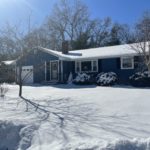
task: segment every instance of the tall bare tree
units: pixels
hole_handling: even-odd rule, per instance
[[[93,42],[92,46],[97,47],[105,46],[109,39],[109,37],[111,29],[112,23],[111,18],[107,17],[107,18],[102,19],[104,20],[96,19],[95,22],[95,26],[93,27],[91,35],[93,39],[92,39],[94,43]]]
[[[0,29],[0,53],[3,58],[3,59],[7,60],[5,59],[11,59],[15,58],[18,53],[20,53],[21,49],[22,49],[23,43],[21,42],[23,35],[23,34],[20,30],[19,26],[17,25],[11,25],[8,23],[6,23],[4,27]]]
[[[147,68],[150,73],[150,12],[145,12],[141,19],[138,22],[135,27],[135,38],[136,44],[133,44],[132,47],[136,52],[140,54],[140,55],[143,59],[143,62]]]
[[[51,15],[49,16],[46,25],[47,23],[48,28],[53,36],[53,38],[57,38],[57,40],[54,41],[56,41],[61,45],[62,42],[66,40],[70,41],[70,45],[73,50],[73,41],[77,39],[81,34],[81,33],[85,33],[87,30],[91,25],[89,21],[89,14],[87,6],[84,4],[79,0],[74,0],[72,4],[69,0],[60,0],[54,7]],[[59,38],[59,41],[57,41],[58,40]]]

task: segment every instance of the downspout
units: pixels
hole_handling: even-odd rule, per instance
[[[61,60],[61,82],[63,82],[63,60]]]

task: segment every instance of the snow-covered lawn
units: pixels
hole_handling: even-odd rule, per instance
[[[86,86],[64,85],[42,86],[23,86],[23,96],[37,103],[44,105],[45,108],[53,112],[60,113],[64,118],[63,125],[61,122],[56,116],[50,114],[49,118],[45,118],[45,114],[39,111],[35,111],[35,108],[29,107],[29,111],[26,113],[26,105],[18,96],[18,85],[9,85],[9,91],[4,99],[0,98],[0,150],[7,150],[5,149],[12,150],[16,149],[21,150],[44,150],[100,150],[98,149],[107,150],[150,150],[150,88],[142,88],[144,89],[128,87],[108,87]]]

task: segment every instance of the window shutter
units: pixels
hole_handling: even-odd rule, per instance
[[[50,81],[50,62],[46,62],[46,81]]]
[[[136,70],[139,66],[139,58],[140,57],[136,56],[134,58],[134,67]]]
[[[117,58],[117,69],[120,69],[121,67],[121,65],[120,58]]]
[[[103,70],[102,65],[102,60],[99,59],[98,62],[98,72],[102,72],[102,68]]]

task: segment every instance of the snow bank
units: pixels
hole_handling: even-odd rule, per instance
[[[30,148],[33,133],[35,130],[36,129],[35,126],[26,126],[22,124],[17,124],[12,122],[4,121],[0,121],[0,150],[26,150],[29,146]]]
[[[105,141],[88,141],[84,143],[80,142],[79,142],[76,146],[74,142],[74,144],[70,144],[68,145],[64,148],[61,150],[150,150],[150,139],[135,139],[131,140],[115,140],[112,142],[108,143]]]
[[[37,126],[33,125],[30,125],[26,126],[20,130],[20,136],[19,149],[17,150],[25,150],[31,146],[32,139],[34,135],[34,133],[37,129]]]
[[[23,127],[22,125],[18,125],[14,124],[11,122],[4,121],[2,122],[1,120],[0,125],[0,150],[12,150],[17,149],[19,141],[20,141],[20,137],[19,133],[22,127]]]
[[[51,144],[39,145],[34,146],[28,150],[50,150],[52,148],[54,150],[150,150],[150,139],[142,139],[124,140],[115,140],[109,143],[106,141],[91,140],[93,139],[87,141],[85,140],[82,142],[77,141],[79,142],[74,141],[73,143],[69,143],[65,145],[60,142],[56,142],[56,141]]]
[[[105,147],[107,148],[102,148],[102,150],[149,150],[150,148],[150,139],[145,139],[137,140],[139,139],[135,139],[131,140],[119,140],[114,143],[109,144]]]
[[[50,119],[45,120],[41,117],[44,114],[35,113],[34,109],[30,108],[31,112],[25,112],[25,103],[20,103],[17,108],[16,104],[19,100],[18,93],[18,86],[11,85],[7,94],[4,100],[1,100],[0,111],[0,116],[1,120],[9,120],[9,122],[0,122],[0,146],[0,150],[22,150],[150,150],[150,108],[149,110],[150,102],[149,98],[150,96],[150,88],[141,88],[113,86],[113,87],[86,86],[64,85],[42,86],[23,86],[23,95],[30,99],[34,100],[40,104],[52,107],[54,112],[57,108],[57,112],[68,112],[63,114],[66,118],[70,118],[69,120],[65,120],[63,127],[60,128],[60,124],[59,119],[50,115]]]

